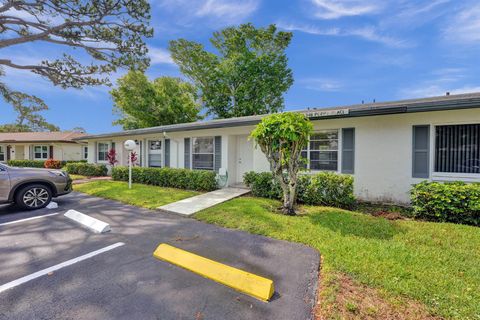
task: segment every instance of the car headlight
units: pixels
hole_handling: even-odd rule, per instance
[[[58,176],[67,177],[67,176],[66,172],[58,170],[53,170],[48,172],[50,172],[50,173],[55,175]]]

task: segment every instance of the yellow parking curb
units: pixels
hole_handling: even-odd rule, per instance
[[[223,264],[166,244],[160,244],[153,254],[154,257],[171,263],[210,279],[230,287],[234,289],[264,301],[268,301],[274,293],[274,285],[272,280]]]

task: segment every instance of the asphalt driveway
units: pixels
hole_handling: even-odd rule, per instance
[[[22,212],[12,206],[0,206],[0,286],[41,270],[118,243],[123,245],[11,288],[0,293],[0,319],[48,319],[55,318],[70,319],[218,319],[311,319],[317,289],[319,254],[313,249],[300,245],[213,226],[195,220],[157,211],[152,211],[122,204],[118,202],[73,193],[57,200],[59,209]],[[159,243],[166,243],[218,261],[275,280],[275,293],[271,303],[262,302],[173,265],[153,258],[152,254]],[[112,231],[106,234],[94,234],[62,216],[69,209],[77,210],[111,224]],[[17,220],[40,216],[44,217],[21,221]]]

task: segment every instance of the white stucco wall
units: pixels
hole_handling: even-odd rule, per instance
[[[313,121],[315,130],[330,129],[355,128],[355,193],[358,198],[371,201],[405,203],[409,203],[409,191],[412,185],[421,181],[412,177],[412,125],[431,125],[431,150],[434,145],[434,125],[480,123],[480,109],[468,109],[464,110],[428,112],[393,115],[335,119]],[[236,127],[178,132],[170,132],[166,134],[166,138],[170,139],[170,167],[184,168],[184,137],[212,136],[222,135],[222,166],[226,167],[229,173],[229,184],[236,184],[236,165],[238,158],[236,147],[236,137],[250,133],[254,126]],[[264,155],[259,148],[253,148],[252,169],[259,172],[264,171],[269,171],[269,164]],[[163,139],[163,134],[147,135],[115,138],[108,141],[115,141],[118,149],[126,139]],[[459,176],[453,176],[448,178],[470,181],[480,181],[480,176],[469,177]],[[441,175],[431,172],[431,179],[442,180],[446,179]],[[341,135],[340,133],[339,160],[339,171],[341,171]],[[433,168],[434,159],[431,151],[430,167]],[[125,165],[127,157],[123,156],[120,164]],[[89,161],[93,163],[93,151],[89,155]],[[93,146],[91,140],[88,146]]]

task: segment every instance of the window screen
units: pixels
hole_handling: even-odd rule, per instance
[[[435,133],[435,171],[446,173],[480,173],[480,124],[469,124],[465,125],[455,125],[437,126]]]

